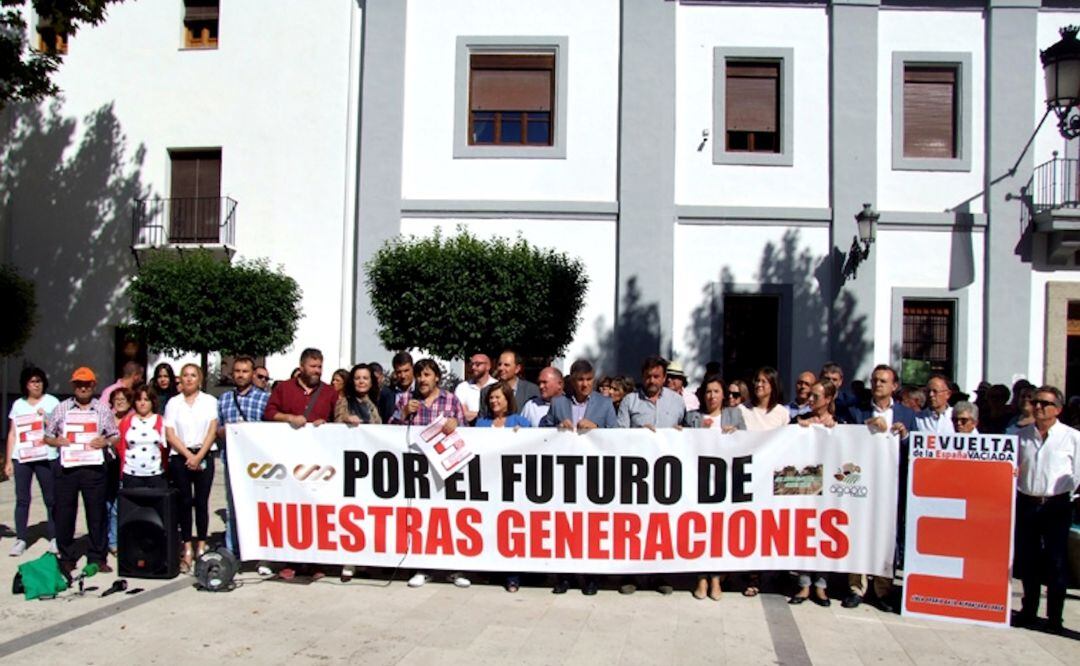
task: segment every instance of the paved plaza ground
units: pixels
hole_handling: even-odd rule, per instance
[[[197,657],[203,664],[223,661],[262,664],[324,664],[333,663],[412,664],[482,663],[588,664],[703,663],[776,664],[957,663],[1080,664],[1080,632],[1062,636],[1020,629],[996,629],[905,618],[864,605],[849,611],[837,602],[825,610],[809,603],[793,607],[778,593],[750,599],[728,591],[720,602],[694,600],[687,591],[666,597],[647,591],[624,597],[610,589],[588,598],[576,590],[558,597],[546,587],[527,587],[513,595],[496,585],[475,585],[469,590],[435,582],[417,590],[405,587],[403,570],[393,582],[360,578],[343,585],[335,576],[307,585],[260,579],[254,572],[241,575],[242,585],[230,593],[197,592],[189,575],[171,581],[129,580],[131,587],[146,588],[137,595],[98,596],[115,580],[115,573],[90,579],[99,590],[80,598],[69,592],[57,600],[28,602],[7,592],[18,563],[46,551],[43,536],[21,560],[6,556],[13,539],[5,536],[0,543],[0,663],[83,664],[171,664]],[[14,488],[11,481],[0,483],[0,525],[7,534],[13,517]],[[1065,626],[1080,631],[1080,599],[1074,590],[1066,603]],[[219,475],[211,505],[222,507],[224,494]],[[30,524],[42,519],[41,503],[35,503]]]

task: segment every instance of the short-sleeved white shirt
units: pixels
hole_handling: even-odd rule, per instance
[[[9,413],[9,420],[13,420],[17,417],[37,413],[47,420],[52,411],[59,405],[59,400],[54,396],[50,394],[44,394],[36,405],[32,405],[24,398],[20,398],[13,403]],[[55,447],[49,447],[48,456],[48,460],[53,460],[59,457],[59,449]],[[16,460],[18,455],[18,447],[15,451]]]
[[[189,450],[197,450],[201,448],[212,422],[216,422],[218,401],[212,396],[200,390],[192,404],[188,404],[183,393],[179,394],[170,399],[165,407],[164,420],[165,428],[172,428],[178,437]],[[170,450],[170,455],[179,455],[175,450]]]

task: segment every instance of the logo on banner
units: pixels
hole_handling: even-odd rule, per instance
[[[801,469],[789,464],[781,469],[774,470],[773,477],[773,496],[805,495],[821,495],[823,487],[823,464],[805,466]]]
[[[328,481],[335,476],[336,472],[334,466],[306,465],[301,464],[294,467],[293,472],[293,476],[300,481]]]
[[[281,480],[287,478],[287,471],[284,465],[280,464],[261,463],[253,462],[247,466],[247,473],[252,479],[273,480]]]
[[[840,496],[847,496],[861,498],[867,497],[869,493],[869,488],[865,485],[859,485],[858,483],[861,478],[861,467],[854,463],[846,463],[833,474],[833,477],[837,482],[830,487],[829,493]]]

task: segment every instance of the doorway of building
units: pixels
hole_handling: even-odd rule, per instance
[[[740,379],[752,383],[754,373],[762,366],[779,367],[779,343],[781,296],[777,294],[738,294],[730,293],[723,296],[723,373],[726,380]]]
[[[1080,394],[1080,301],[1069,301],[1068,308],[1066,355],[1066,378],[1064,387],[1066,398]]]

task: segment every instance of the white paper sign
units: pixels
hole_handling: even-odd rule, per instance
[[[428,459],[432,467],[441,479],[445,480],[450,475],[464,468],[474,456],[474,452],[469,448],[458,429],[448,435],[442,432],[447,419],[440,417],[432,423],[422,429],[414,427],[414,431],[411,438],[411,443],[418,447]]]
[[[35,413],[15,417],[14,421],[15,429],[15,458],[24,463],[46,460],[49,454],[49,446],[43,442],[45,424],[44,417],[39,414]]]
[[[97,413],[92,411],[79,411],[73,410],[66,413],[64,425],[64,438],[70,443],[61,448],[61,465],[67,467],[103,464],[104,460],[103,450],[90,447],[89,443],[98,436],[98,420]]]

